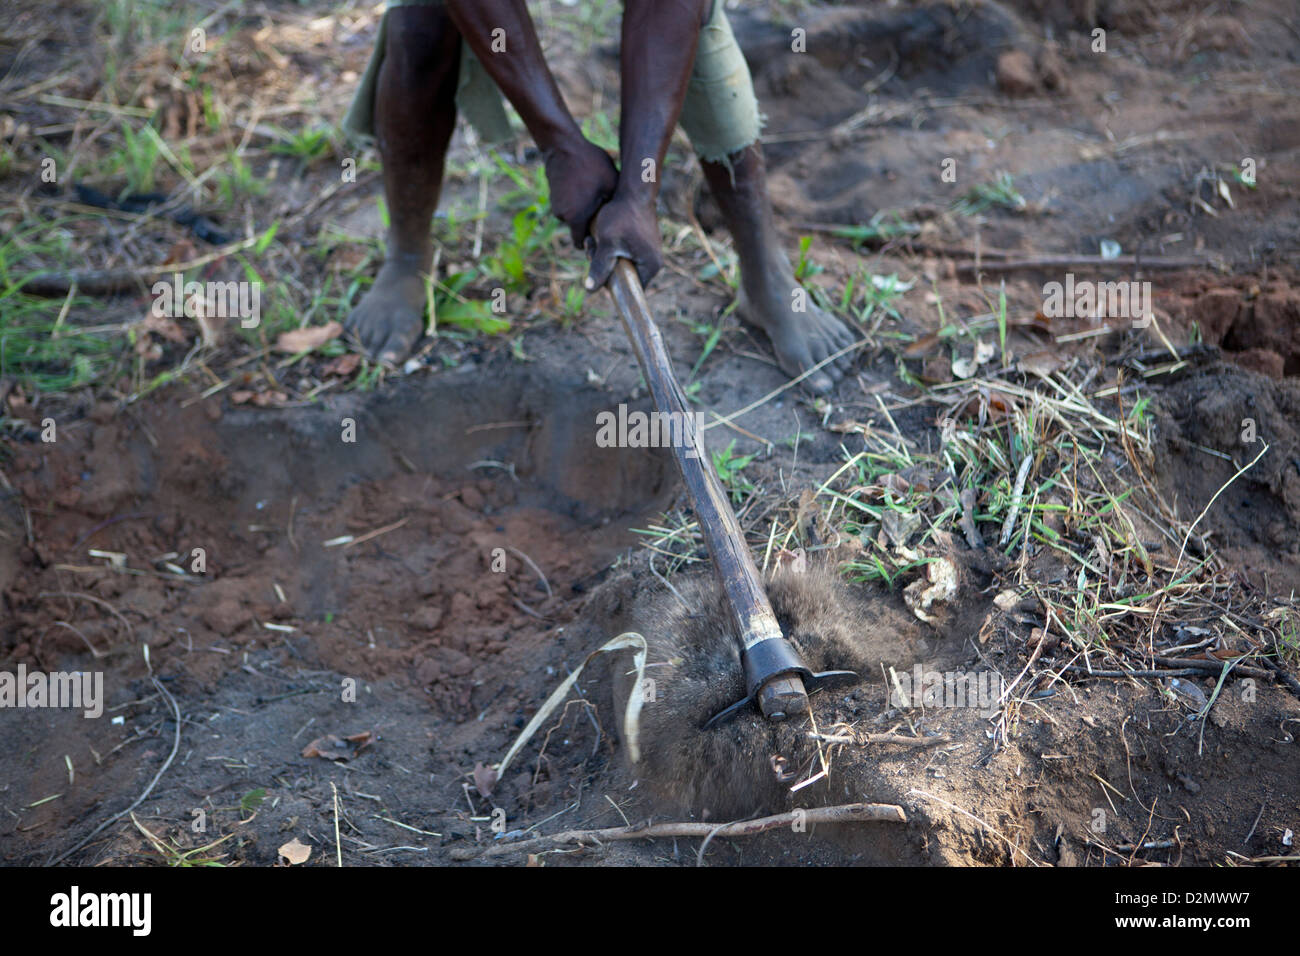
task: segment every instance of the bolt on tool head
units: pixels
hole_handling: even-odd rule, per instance
[[[766,719],[777,721],[807,713],[809,709],[808,695],[822,688],[857,683],[860,677],[853,671],[830,671],[814,673],[803,662],[795,648],[781,635],[778,627],[776,635],[760,641],[742,650],[741,661],[745,680],[746,696],[709,719],[704,725],[705,729],[716,726],[735,716],[753,701]]]

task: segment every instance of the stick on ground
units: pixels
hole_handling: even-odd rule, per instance
[[[523,850],[533,850],[545,844],[572,843],[591,846],[618,840],[682,837],[710,838],[747,836],[796,824],[881,822],[906,823],[908,818],[902,808],[898,805],[857,803],[792,811],[752,820],[721,824],[682,822],[655,824],[639,827],[618,827],[590,830],[570,830],[548,836],[490,847],[484,855],[495,855]]]

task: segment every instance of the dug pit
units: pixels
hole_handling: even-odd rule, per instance
[[[669,502],[671,460],[655,449],[600,449],[593,440],[606,397],[592,388],[565,388],[515,367],[485,390],[454,374],[373,396],[344,397],[324,407],[262,411],[222,408],[221,396],[176,404],[148,403],[122,411],[105,404],[59,418],[54,442],[41,442],[35,429],[15,448],[0,575],[8,615],[1,654],[8,669],[103,671],[106,717],[93,721],[62,711],[7,711],[6,733],[31,744],[6,759],[4,803],[23,810],[2,824],[7,862],[47,860],[141,791],[166,757],[175,726],[158,722],[168,710],[148,679],[150,665],[186,713],[185,744],[196,726],[213,741],[237,735],[213,762],[240,769],[247,783],[215,782],[206,756],[190,755],[150,797],[210,807],[212,789],[253,791],[311,765],[298,754],[320,732],[389,734],[394,721],[424,743],[445,744],[448,728],[494,709],[512,721],[530,705],[534,682],[555,666],[546,634],[565,622],[634,540],[628,529]],[[117,850],[93,845],[84,859],[114,859]],[[348,708],[345,684],[357,687],[358,707]],[[401,696],[407,712],[395,715],[387,705]],[[368,717],[353,713],[383,699]]]

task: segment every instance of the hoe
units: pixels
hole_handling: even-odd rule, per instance
[[[628,259],[620,257],[607,284],[651,392],[657,410],[682,423],[682,441],[674,442],[673,450],[738,636],[745,696],[710,718],[703,726],[711,727],[731,718],[753,702],[767,720],[778,721],[808,712],[808,694],[825,687],[856,683],[859,675],[851,671],[812,672],[784,635],[767,598],[761,579],[729,501],[696,429],[658,329],[651,314],[635,269]]]

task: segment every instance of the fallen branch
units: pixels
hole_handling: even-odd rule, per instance
[[[1112,258],[1105,258],[1099,255],[1048,255],[998,261],[964,262],[956,263],[957,273],[994,272],[1007,272],[1038,269],[1093,268],[1127,268],[1176,269],[1214,267],[1217,261],[1201,257],[1177,257],[1126,255]]]
[[[547,836],[489,847],[483,854],[489,856],[539,848],[545,844],[574,843],[585,846],[600,845],[605,842],[635,839],[741,837],[794,825],[875,822],[907,823],[906,814],[899,805],[858,803],[791,811],[753,820],[720,824],[680,822],[588,830],[575,829]]]
[[[1184,677],[1205,677],[1207,672],[1198,668],[1125,670],[1106,670],[1092,669],[1079,665],[1067,665],[1063,670],[1082,674],[1086,676],[1102,678],[1161,678]]]
[[[255,235],[248,238],[227,244],[209,253],[181,263],[153,265],[144,267],[36,273],[18,283],[18,291],[37,296],[62,296],[75,286],[81,294],[96,296],[109,296],[132,291],[148,284],[147,280],[163,275],[183,273],[252,246],[262,239],[263,235]]]
[[[882,734],[826,734],[808,733],[809,738],[829,744],[858,745],[894,745],[908,747],[929,747],[948,743],[952,739],[946,735],[938,735],[931,737],[919,737],[886,733]]]
[[[1280,681],[1291,690],[1294,695],[1300,698],[1300,682],[1280,664],[1269,658],[1259,658],[1260,662]]]
[[[1152,660],[1157,664],[1167,667],[1178,668],[1192,668],[1215,674],[1220,673],[1225,665],[1230,665],[1233,673],[1240,676],[1266,680],[1270,680],[1273,675],[1267,670],[1240,664],[1235,664],[1231,661],[1172,658],[1157,656]]]

